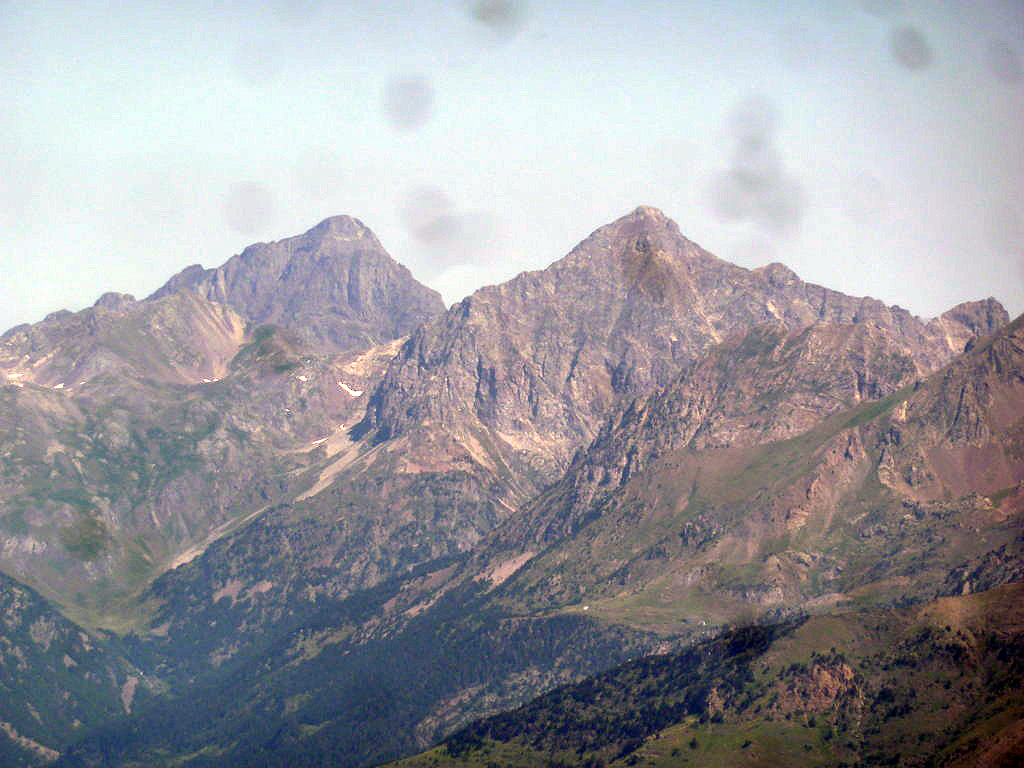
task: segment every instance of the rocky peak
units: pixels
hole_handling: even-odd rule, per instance
[[[105,292],[94,304],[94,308],[106,309],[112,311],[122,311],[127,307],[135,303],[135,297],[130,294],[125,294],[113,292]]]
[[[307,231],[302,237],[312,238],[367,239],[379,247],[379,242],[374,234],[358,219],[345,215],[337,215],[325,219]]]
[[[446,424],[453,434],[484,428],[492,431],[491,444],[510,461],[523,460],[542,471],[548,483],[565,467],[574,450],[590,441],[609,408],[621,398],[647,394],[667,385],[678,372],[731,335],[770,321],[793,331],[815,323],[861,324],[885,334],[922,376],[950,360],[985,323],[979,318],[966,325],[954,316],[929,325],[900,308],[869,298],[856,298],[802,281],[781,263],[751,271],[720,260],[682,236],[677,225],[655,208],[641,207],[592,233],[565,257],[544,270],[524,273],[504,284],[481,289],[449,311],[446,316],[418,330],[393,363],[375,395],[359,432],[373,432],[380,441],[425,424]],[[992,323],[999,322],[1001,306],[989,306]]]
[[[423,321],[440,314],[445,308],[439,294],[417,282],[406,268],[392,260],[373,233],[358,220],[348,216],[336,216],[324,220],[301,235],[274,242],[253,244],[218,268],[206,270],[195,264],[170,279],[151,299],[189,287],[206,298],[230,304],[252,324],[276,324],[299,332],[306,342],[328,351],[340,352],[370,347],[407,334]]]

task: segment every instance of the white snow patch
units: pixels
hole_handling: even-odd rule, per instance
[[[339,380],[336,384],[351,396],[354,397],[358,397],[363,394],[364,390],[354,390]]]
[[[325,437],[315,441],[311,443],[310,444],[311,447],[314,446],[324,443],[328,438]]]
[[[308,378],[304,375],[300,375],[296,377],[298,378],[297,379],[302,382],[307,382]]]
[[[65,384],[63,382],[53,387],[55,390],[59,390],[65,388]]]
[[[23,377],[27,374],[23,373],[9,373],[11,374],[7,374],[7,379],[11,380]]]

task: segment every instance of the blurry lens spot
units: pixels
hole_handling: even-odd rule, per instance
[[[890,39],[890,49],[893,57],[898,64],[909,70],[921,70],[931,66],[933,59],[932,50],[922,33],[913,26],[906,25],[893,30]]]
[[[389,83],[385,91],[383,102],[383,111],[394,127],[400,130],[413,130],[419,128],[429,120],[432,110],[434,97],[433,90],[427,78],[419,75],[395,78]]]
[[[742,104],[735,110],[730,123],[734,144],[729,167],[715,175],[710,186],[710,202],[717,215],[724,219],[747,220],[776,234],[789,234],[799,225],[805,205],[805,197],[801,183],[784,170],[781,159],[775,147],[775,111],[769,103],[761,99],[752,99]]]
[[[226,221],[236,231],[245,235],[255,235],[273,225],[276,219],[278,207],[276,197],[268,188],[257,182],[234,184],[224,199],[223,210]]]
[[[1024,68],[1018,55],[1003,39],[993,39],[988,42],[986,49],[986,63],[991,73],[1000,81],[1010,84],[1020,83],[1024,77]]]
[[[522,23],[524,12],[523,4],[514,0],[474,0],[470,13],[473,19],[493,32],[502,35],[511,35],[518,31]]]
[[[454,203],[442,190],[432,187],[422,187],[415,190],[407,197],[400,211],[403,221],[415,238],[424,243],[436,245],[455,238],[459,231],[458,221],[454,213]]]
[[[479,211],[460,211],[450,197],[440,188],[425,186],[412,191],[403,202],[399,210],[400,217],[412,236],[424,249],[422,256],[430,261],[432,268],[444,269],[456,265],[479,262],[486,259],[493,240],[493,229],[490,215]]]

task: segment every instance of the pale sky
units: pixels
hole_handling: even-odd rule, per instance
[[[145,296],[189,263],[217,266],[249,244],[299,234],[331,214],[355,215],[374,231],[390,254],[452,303],[479,286],[548,265],[595,229],[642,204],[658,206],[693,240],[721,257],[751,268],[780,260],[805,279],[856,295],[870,295],[930,317],[961,301],[996,295],[1014,316],[1024,310],[1024,8],[1018,0],[871,0],[695,2],[493,0],[192,2],[0,0],[0,331],[62,308],[81,309],[109,289]]]

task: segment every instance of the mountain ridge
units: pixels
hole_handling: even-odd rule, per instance
[[[1020,318],[1012,323],[996,300],[966,302],[928,321],[872,299],[851,297],[804,282],[781,263],[747,271],[704,252],[659,210],[643,206],[599,229],[553,265],[480,290],[445,311],[390,267],[374,235],[355,219],[334,216],[295,238],[252,246],[216,270],[188,267],[146,301],[108,293],[82,313],[63,313],[0,337],[0,372],[8,376],[0,419],[6,497],[18,502],[0,513],[4,551],[37,540],[66,557],[67,574],[101,574],[124,552],[142,569],[121,599],[117,647],[169,692],[121,723],[107,723],[66,752],[60,765],[145,763],[199,766],[235,759],[256,764],[361,764],[415,751],[472,719],[637,655],[689,647],[738,622],[784,621],[801,611],[818,616],[994,587],[1019,578],[1024,368]],[[406,337],[376,318],[394,299],[422,318]],[[188,324],[213,312],[232,321],[212,337]],[[91,364],[96,371],[85,387],[63,379]],[[196,691],[202,698],[183,720],[180,709]],[[179,317],[165,307],[195,307]]]

